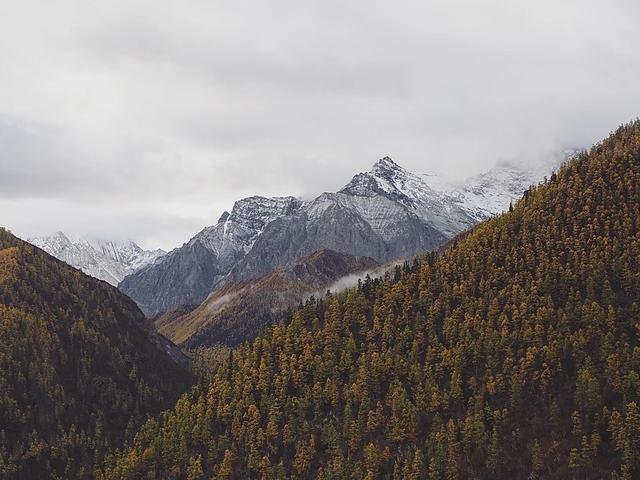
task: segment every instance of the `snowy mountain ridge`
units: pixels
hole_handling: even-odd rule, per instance
[[[372,197],[379,195],[402,202],[425,222],[433,225],[448,236],[452,236],[482,220],[506,210],[511,202],[517,201],[529,186],[541,182],[545,176],[549,176],[558,164],[552,164],[524,169],[508,165],[498,166],[462,181],[456,181],[432,174],[417,174],[404,169],[387,156],[377,161],[369,172],[357,174],[339,193],[344,193],[354,196],[365,196]]]
[[[294,197],[272,197],[252,196],[236,201],[230,213],[225,211],[215,225],[205,228],[191,239],[188,243],[192,244],[198,242],[214,252],[217,256],[225,261],[232,261],[239,254],[247,253],[255,240],[262,232],[266,225],[278,217],[292,213],[299,208],[302,202]]]
[[[30,238],[26,240],[55,257],[82,271],[87,274],[116,286],[121,282],[124,277],[155,261],[166,253],[162,250],[144,250],[133,241],[108,241],[85,238],[72,238],[59,231],[52,235]]]
[[[412,256],[436,247],[485,218],[508,209],[509,203],[518,199],[530,185],[540,182],[553,168],[526,170],[508,166],[498,167],[462,182],[450,182],[438,176],[418,174],[404,169],[387,156],[376,162],[369,171],[356,174],[344,187],[336,192],[325,192],[309,202],[292,197],[272,197],[252,196],[236,201],[231,212],[224,212],[217,223],[203,229],[186,243],[155,262],[126,277],[118,287],[136,301],[147,315],[154,315],[180,305],[198,305],[212,292],[229,282],[242,282],[265,275],[279,267],[287,265],[318,250],[329,249],[342,254],[369,257],[380,263]]]

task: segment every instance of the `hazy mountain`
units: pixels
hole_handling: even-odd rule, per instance
[[[144,250],[132,241],[105,241],[83,238],[72,240],[62,232],[57,232],[51,236],[34,237],[26,240],[44,250],[48,253],[91,276],[106,281],[116,287],[124,277],[153,262],[166,253],[162,250]]]
[[[411,173],[386,157],[377,162],[369,172],[358,174],[338,192],[322,194],[311,201],[304,202],[293,197],[264,198],[256,196],[238,200],[230,213],[225,212],[215,225],[205,228],[186,244],[125,278],[119,286],[150,316],[168,310],[178,305],[199,304],[216,288],[227,282],[237,283],[257,278],[319,250],[328,249],[348,255],[368,257],[380,263],[417,254],[440,245],[484,218],[507,209],[510,202],[520,197],[527,187],[541,180],[547,171],[526,171],[508,167],[497,168],[459,184],[451,184],[437,177]]]

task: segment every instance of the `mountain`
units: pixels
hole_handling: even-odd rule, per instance
[[[553,171],[559,164],[552,163],[525,170],[511,166],[495,167],[486,172],[474,176],[459,184],[451,183],[443,185],[448,195],[472,218],[479,221],[506,210],[510,203],[514,203],[521,198],[523,192],[531,186],[541,182],[545,177],[550,176]],[[572,150],[567,152],[563,159],[564,161],[579,152]]]
[[[438,246],[482,219],[508,208],[510,202],[520,197],[528,185],[541,181],[543,174],[509,168],[496,168],[463,184],[443,187],[435,177],[415,174],[402,168],[386,156],[377,162],[369,172],[358,174],[337,193],[324,193],[311,201],[301,201],[293,197],[264,198],[256,196],[238,200],[230,213],[225,212],[216,224],[201,231],[188,242],[155,262],[126,277],[119,286],[121,290],[134,299],[146,314],[152,316],[180,305],[199,304],[213,291],[229,282],[235,284],[261,277],[279,267],[288,265],[319,250],[327,249],[347,255],[372,258],[379,263],[411,256]]]
[[[51,236],[35,237],[27,239],[28,242],[44,250],[50,254],[87,274],[116,286],[121,282],[124,277],[155,261],[166,253],[160,249],[151,251],[144,250],[132,241],[126,241],[120,242],[83,239],[72,241],[62,232],[57,232]]]
[[[281,267],[259,278],[236,283],[228,283],[215,291],[196,309],[178,312],[174,309],[154,320],[159,332],[177,343],[189,348],[214,345],[219,343],[232,346],[253,338],[268,324],[281,320],[285,315],[288,308],[296,306],[305,296],[321,293],[345,276],[369,270],[378,266],[377,262],[367,257],[355,257],[328,250],[320,250],[289,265]]]
[[[119,445],[145,418],[171,406],[191,382],[191,375],[183,365],[185,357],[173,344],[157,334],[133,301],[111,286],[86,275],[0,228],[0,479],[85,479],[94,478],[93,469],[109,449]]]
[[[226,211],[215,225],[205,228],[180,248],[175,249],[155,262],[126,277],[119,286],[122,291],[135,300],[143,311],[148,315],[154,315],[180,305],[200,304],[237,262],[245,256],[266,226],[276,218],[290,214],[298,209],[301,202],[292,197],[263,198],[255,196],[236,201],[230,214]]]
[[[508,478],[513,479],[640,478],[640,120],[620,128],[607,139],[567,163],[544,184],[531,186],[509,212],[483,222],[439,252],[432,252],[382,278],[367,280],[354,289],[308,302],[286,321],[271,327],[251,343],[232,351],[204,388],[184,396],[176,409],[142,427],[133,444],[104,471],[104,479],[126,479],[142,471],[150,478],[189,478],[363,478],[415,479]]]

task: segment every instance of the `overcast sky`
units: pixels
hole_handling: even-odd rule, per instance
[[[61,230],[74,234],[133,239],[146,247],[172,248],[213,222],[239,198],[250,194],[307,196],[341,187],[358,171],[368,170],[377,158],[388,155],[410,170],[462,177],[505,161],[532,162],[567,147],[588,145],[640,114],[640,8],[638,0],[541,0],[343,1],[186,0],[112,1],[5,1],[0,11],[0,223],[23,237]]]

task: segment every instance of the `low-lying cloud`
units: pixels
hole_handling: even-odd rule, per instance
[[[442,172],[458,177],[487,169],[498,162],[532,162],[565,148],[587,146],[640,112],[640,50],[635,47],[640,33],[640,6],[631,0],[510,2],[505,0],[403,1],[311,2],[242,0],[234,2],[177,1],[51,2],[27,0],[6,5],[0,22],[0,222],[22,235],[46,234],[50,226],[76,234],[134,238],[146,246],[170,249],[215,219],[238,198],[247,195],[309,195],[336,189],[384,154],[406,167],[419,172]]]

